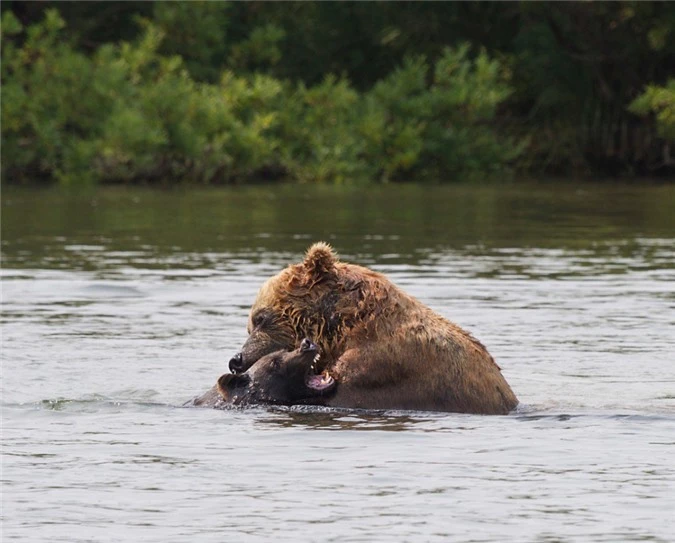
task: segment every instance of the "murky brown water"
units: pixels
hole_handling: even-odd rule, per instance
[[[392,186],[365,190],[328,187],[263,187],[182,192],[111,189],[78,195],[54,191],[5,190],[2,196],[2,541],[11,541],[609,541],[672,541],[675,521],[675,187],[546,186],[446,187]],[[386,272],[398,285],[474,333],[488,346],[524,405],[507,418],[425,413],[367,413],[295,408],[224,411],[179,408],[184,401],[210,387],[244,339],[247,310],[261,281],[299,257],[312,240],[329,240],[345,259]]]

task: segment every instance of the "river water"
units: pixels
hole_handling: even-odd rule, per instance
[[[160,191],[120,188],[73,194],[55,190],[4,190],[2,202],[2,541],[100,542],[137,541],[185,542],[260,541],[672,541],[675,533],[675,187],[541,184],[474,187],[385,186],[368,189],[296,186]],[[244,340],[247,311],[261,282],[287,264],[298,260],[312,240],[329,240],[345,260],[371,266],[444,315],[474,333],[490,349],[522,404],[510,416],[479,416],[435,413],[327,411],[314,408],[256,408],[226,411],[180,408],[184,401],[210,388]]]

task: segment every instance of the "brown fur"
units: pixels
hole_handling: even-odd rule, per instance
[[[343,407],[417,409],[493,414],[507,413],[519,403],[494,360],[478,340],[397,287],[383,275],[363,267],[341,262],[328,244],[321,242],[310,247],[302,263],[289,266],[262,286],[252,308],[248,327],[250,335],[242,350],[248,367],[264,354],[283,346],[289,349],[296,347],[302,338],[309,337],[318,344],[323,354],[321,363],[338,381],[337,393],[326,403]]]

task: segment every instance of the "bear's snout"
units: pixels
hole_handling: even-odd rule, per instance
[[[229,363],[229,367],[230,371],[234,374],[242,372],[244,368],[244,364],[243,357],[241,352],[239,352],[230,359]]]
[[[317,351],[317,346],[309,339],[308,338],[304,338],[300,344],[300,348],[301,352],[313,351]]]

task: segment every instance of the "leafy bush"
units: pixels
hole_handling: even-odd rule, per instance
[[[75,51],[58,37],[63,22],[55,11],[48,11],[43,22],[28,29],[27,38],[19,49],[10,44],[3,49],[3,142],[5,157],[3,171],[12,175],[43,173],[53,176],[65,184],[94,182],[165,179],[226,180],[247,175],[265,165],[275,145],[263,137],[271,122],[264,106],[281,91],[281,83],[259,75],[246,81],[226,73],[218,85],[194,82],[179,56],[163,56],[157,53],[163,39],[163,32],[148,22],[144,33],[137,42],[103,46],[90,58]],[[3,21],[3,27],[18,33],[21,29],[8,11]]]
[[[113,105],[110,97],[98,92],[99,86],[91,83],[95,80],[93,63],[84,55],[75,51],[57,38],[64,24],[55,11],[48,11],[42,22],[27,29],[22,46],[17,48],[11,40],[4,40],[2,54],[2,117],[3,171],[27,169],[31,175],[56,175],[63,170],[65,154],[74,154],[80,138],[96,130],[107,116],[104,112]],[[11,12],[5,12],[2,22],[3,37],[17,35],[24,31]]]
[[[363,118],[362,130],[367,142],[367,160],[378,165],[381,176],[385,181],[397,175],[409,175],[418,164],[424,144],[423,137],[426,124],[431,113],[427,99],[428,94],[427,77],[428,67],[423,57],[405,59],[404,63],[385,79],[377,83],[365,99],[367,112]]]
[[[664,87],[648,85],[643,93],[639,96],[630,104],[629,109],[633,113],[644,116],[654,114],[656,121],[657,130],[660,136],[671,142],[675,142],[675,79],[670,79]]]
[[[22,104],[22,95],[42,94],[41,84],[52,85],[60,92],[70,89],[63,75],[31,64],[42,58],[60,71],[59,63],[77,79],[101,67],[92,63],[103,48],[112,45],[115,59],[124,40],[137,49],[150,24],[162,38],[149,66],[163,58],[181,57],[182,65],[169,79],[184,70],[198,93],[221,92],[201,86],[206,83],[219,88],[224,71],[232,72],[239,88],[261,73],[281,91],[262,108],[266,128],[256,136],[266,140],[262,150],[249,149],[243,156],[262,154],[269,166],[255,165],[253,175],[262,173],[314,179],[313,170],[321,178],[357,175],[383,179],[441,177],[507,170],[515,154],[517,167],[534,173],[618,175],[659,173],[672,178],[673,166],[661,167],[669,141],[655,133],[668,134],[667,122],[656,120],[668,111],[648,103],[667,89],[675,58],[675,2],[667,2],[419,2],[215,2],[196,0],[188,2],[2,2],[0,8],[3,15],[3,106],[9,110]],[[84,148],[66,154],[72,122],[68,104],[42,96],[34,108],[30,103],[22,120],[16,112],[6,114],[13,123],[4,140],[14,150],[2,157],[14,165],[32,155],[31,167],[14,168],[14,173],[33,178],[37,173],[54,176],[54,165],[65,159],[87,162],[89,140],[76,133]],[[327,152],[332,165],[319,171],[302,157],[321,157],[309,149],[288,148],[292,143],[312,145],[298,133],[302,118],[289,122],[285,106],[292,102],[300,116],[312,108],[300,96],[324,84],[332,73],[334,92],[356,91],[358,98],[353,110],[343,112],[351,144]],[[91,125],[108,115],[110,99],[120,109],[116,88],[102,98],[77,80],[70,91],[83,108],[95,103]],[[227,156],[213,179],[226,179],[250,170],[229,147],[239,143],[239,137],[228,137]],[[68,29],[50,28],[44,17],[56,6]],[[37,42],[46,43],[45,37],[31,33],[52,33],[53,51],[34,51]],[[193,162],[172,158],[172,169],[184,170],[192,178]],[[119,83],[140,93],[150,80]],[[224,143],[213,142],[209,163],[221,164],[215,153]],[[139,116],[138,107],[116,122],[124,124]],[[64,112],[69,120],[66,137],[59,120]],[[25,48],[20,66],[8,61]],[[633,110],[643,118],[630,114],[629,105],[642,93]],[[104,130],[99,124],[90,134],[98,138]],[[60,113],[40,110],[53,104]],[[14,12],[27,29],[8,16]],[[342,130],[332,126],[331,140]],[[505,134],[519,138],[517,142],[501,137]],[[524,139],[528,140],[525,151],[519,154]]]
[[[473,61],[469,56],[469,45],[463,45],[456,49],[446,49],[433,68],[431,84],[427,84],[430,69],[423,58],[407,59],[404,65],[374,87],[370,94],[371,109],[381,107],[381,128],[373,129],[373,120],[367,132],[370,136],[371,160],[382,165],[382,175],[385,179],[405,173],[416,178],[449,179],[460,173],[506,171],[524,147],[511,139],[502,137],[495,129],[496,110],[500,103],[507,99],[511,92],[500,64],[482,52]]]
[[[255,64],[276,61],[274,43],[283,36],[272,26],[263,27],[234,49],[234,64],[241,63],[242,74],[224,70],[217,79],[206,73],[195,79],[200,59],[209,49],[207,41],[216,39],[217,30],[198,18],[207,28],[200,46],[189,53],[190,70],[180,54],[189,49],[190,33],[181,41],[174,37],[172,55],[163,47],[165,35],[183,16],[168,8],[159,8],[158,23],[142,20],[143,32],[136,41],[102,45],[89,56],[75,49],[66,40],[63,21],[56,10],[47,10],[43,21],[24,29],[8,10],[1,21],[6,40],[2,52],[3,99],[2,103],[3,175],[13,180],[38,176],[53,177],[63,184],[82,184],[99,182],[188,180],[199,182],[233,182],[271,173],[303,182],[374,180],[413,178],[451,179],[461,172],[504,171],[520,151],[520,146],[499,136],[493,125],[497,108],[511,93],[500,64],[482,52],[472,59],[468,46],[446,50],[432,68],[422,57],[410,59],[366,93],[357,92],[346,79],[329,75],[319,84],[309,87],[250,72]]]
[[[161,44],[159,53],[170,56],[177,55],[182,57],[191,76],[198,80],[215,82],[219,79],[220,71],[224,68],[228,49],[227,40],[229,32],[228,23],[231,4],[227,2],[202,1],[185,2],[181,1],[164,1],[152,2],[152,22],[166,37]]]
[[[361,97],[345,80],[341,80],[329,75],[321,84],[308,88],[301,84],[289,90],[285,97],[280,109],[280,138],[284,143],[281,149],[281,162],[289,173],[291,177],[303,182],[314,181],[328,181],[343,182],[367,177],[369,173],[367,165],[363,159],[363,140],[357,132]]]

